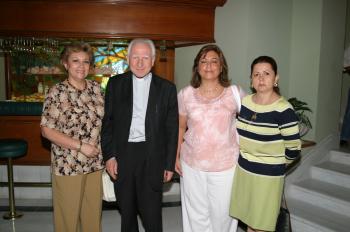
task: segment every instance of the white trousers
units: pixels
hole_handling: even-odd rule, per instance
[[[183,221],[183,232],[236,232],[238,221],[235,219],[229,216],[230,201],[231,195],[231,188],[235,171],[235,167],[219,172],[205,172],[196,170],[190,167],[186,163],[181,162],[183,175],[180,180],[181,192],[182,215]]]

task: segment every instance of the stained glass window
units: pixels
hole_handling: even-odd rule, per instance
[[[95,80],[101,82],[101,89],[105,90],[109,77],[119,74],[123,73],[128,70],[127,57],[127,47],[112,47],[106,46],[108,47],[93,47],[95,59],[95,67],[93,76]]]

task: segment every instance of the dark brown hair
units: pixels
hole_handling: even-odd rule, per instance
[[[191,82],[190,82],[192,87],[197,88],[201,85],[201,77],[199,74],[198,69],[199,61],[203,58],[205,58],[206,54],[211,51],[213,51],[217,53],[219,57],[220,63],[221,68],[222,70],[219,77],[219,82],[223,87],[227,87],[230,85],[230,81],[228,78],[228,68],[226,60],[223,53],[220,48],[216,45],[212,44],[208,45],[206,45],[201,48],[194,60],[194,63],[192,69],[192,77]]]
[[[69,56],[73,53],[79,52],[83,52],[87,53],[89,57],[90,67],[93,67],[94,63],[94,55],[93,51],[91,47],[88,43],[73,43],[69,45],[66,45],[62,52],[61,51],[60,59],[62,64],[68,62],[68,60]]]
[[[276,76],[278,75],[277,69],[278,71],[278,69],[276,61],[272,57],[268,56],[260,56],[256,58],[252,61],[251,68],[250,78],[252,78],[253,70],[255,65],[259,63],[266,63],[270,64]],[[274,86],[273,89],[273,91],[279,95],[280,95],[280,90],[278,86]],[[256,91],[252,86],[251,88],[252,92],[255,93],[256,93]]]

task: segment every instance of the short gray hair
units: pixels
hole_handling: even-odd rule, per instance
[[[155,59],[156,53],[155,45],[154,44],[152,40],[143,38],[136,38],[138,39],[134,39],[129,43],[128,48],[128,55],[127,55],[129,59],[129,55],[132,48],[135,44],[146,44],[150,46],[151,50],[152,58]]]

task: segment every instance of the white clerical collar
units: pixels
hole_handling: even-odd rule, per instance
[[[141,78],[136,77],[133,73],[133,79],[137,81],[147,81],[152,77],[152,73],[151,72],[149,73],[143,77]]]

